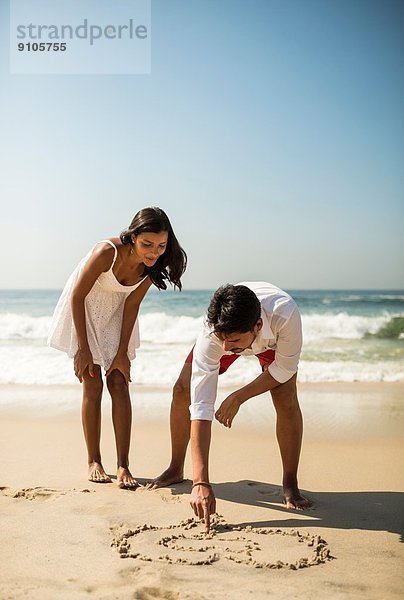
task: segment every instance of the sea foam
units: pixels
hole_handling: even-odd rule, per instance
[[[306,342],[325,338],[354,339],[360,339],[369,334],[376,334],[384,328],[391,321],[399,316],[388,314],[376,317],[349,315],[343,311],[335,314],[303,314],[302,318],[304,338]],[[169,315],[163,312],[140,314],[139,320],[142,340],[152,343],[184,343],[193,344],[202,325],[203,317],[177,316]],[[47,338],[51,320],[50,316],[33,317],[27,314],[3,313],[0,317],[0,340],[43,340]]]
[[[0,373],[0,384],[47,385],[68,385],[77,382],[73,370],[73,363],[65,354],[50,348],[38,346],[18,346],[0,346],[0,361],[3,367]],[[363,361],[305,361],[303,352],[299,367],[298,380],[304,382],[361,381],[365,382],[380,381],[404,381],[404,373],[400,364],[394,361],[367,362]],[[163,345],[151,348],[146,342],[138,351],[137,357],[132,363],[132,380],[136,383],[148,385],[173,385],[179,375],[189,348],[183,345]],[[244,385],[259,375],[260,369],[258,361],[253,357],[240,357],[220,379],[222,385]]]
[[[404,372],[401,365],[404,349],[403,341],[400,337],[401,320],[394,315],[385,313],[376,317],[352,315],[342,312],[326,314],[302,314],[304,342],[298,377],[300,381],[395,381],[404,380]],[[0,384],[24,384],[61,385],[76,383],[71,360],[65,354],[44,346],[51,320],[50,316],[33,317],[27,314],[3,313],[0,317],[0,359],[2,366],[0,374]],[[136,383],[173,385],[202,325],[203,316],[194,317],[168,314],[161,311],[141,313],[139,318],[141,343],[136,359],[132,364],[132,378]],[[223,384],[242,385],[257,376],[260,372],[258,361],[253,357],[241,357],[220,380]],[[391,338],[381,339],[386,331],[393,332]]]

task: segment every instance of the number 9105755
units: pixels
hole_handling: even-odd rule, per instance
[[[66,42],[61,43],[57,42],[39,42],[41,43],[33,42],[28,42],[26,43],[18,43],[18,50],[21,51],[27,50],[26,51],[42,52],[49,51],[62,51],[62,52],[66,51]]]

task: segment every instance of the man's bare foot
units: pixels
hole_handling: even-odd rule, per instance
[[[136,480],[131,474],[128,468],[118,467],[117,474],[117,484],[119,488],[124,489],[132,489],[140,486]]]
[[[164,471],[161,475],[150,482],[145,486],[149,490],[154,490],[158,488],[167,486],[178,483],[181,483],[184,479],[182,470],[177,470],[171,467]]]
[[[296,486],[290,487],[283,486],[284,503],[287,509],[293,509],[302,510],[310,508],[312,506],[312,502],[301,495],[299,490]]]
[[[101,464],[97,462],[93,462],[89,464],[88,471],[88,480],[95,483],[111,483],[112,481],[110,477],[106,474]]]

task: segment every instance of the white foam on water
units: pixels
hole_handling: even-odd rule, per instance
[[[382,327],[387,324],[394,315],[388,314],[376,317],[354,316],[342,312],[335,314],[303,314],[302,319],[305,342],[327,338],[352,339],[361,339],[367,333],[375,333]],[[184,343],[193,344],[202,325],[203,317],[172,316],[162,312],[140,314],[140,321],[141,340],[146,342],[173,344]],[[0,315],[0,340],[43,340],[47,338],[51,317],[46,316],[34,317],[26,314],[4,313]]]
[[[392,361],[379,361],[375,364],[374,362],[363,362],[345,361],[323,362],[317,361],[310,362],[301,360],[299,366],[298,380],[301,382],[393,382],[404,381],[404,371],[400,364]]]
[[[194,343],[203,323],[203,316],[195,318],[186,316],[171,316],[164,313],[150,313],[141,316],[139,320],[141,338],[142,342],[156,343],[175,344],[187,343],[191,348]]]
[[[381,348],[377,355],[378,359],[367,360],[361,350],[360,341],[367,332],[375,333],[389,321],[393,315],[387,314],[377,317],[353,316],[341,312],[337,314],[321,314],[303,315],[304,347],[298,375],[300,381],[310,382],[353,381],[404,381],[404,372],[399,361],[401,350],[397,349],[397,359],[386,360],[379,339],[366,339],[367,356],[373,357],[369,347]],[[26,314],[2,313],[0,317],[0,384],[47,385],[68,385],[76,383],[72,362],[65,354],[46,347],[45,344],[51,317],[33,317]],[[140,314],[140,326],[141,346],[132,365],[132,378],[134,382],[149,385],[174,385],[187,355],[194,343],[202,324],[203,317],[171,316],[163,312]],[[254,357],[241,357],[219,380],[226,385],[241,385],[250,381],[260,373],[258,362]],[[350,352],[350,341],[356,344]],[[341,360],[343,351],[348,360]],[[397,343],[402,344],[401,338]]]
[[[374,334],[391,320],[392,315],[385,315],[377,317],[370,317],[349,315],[345,312],[341,312],[336,314],[322,314],[302,315],[302,321],[304,341],[309,342],[325,339],[362,339],[366,333],[370,333]]]
[[[0,385],[9,384],[38,385],[67,385],[76,383],[72,361],[65,354],[46,347],[20,346],[0,346],[0,360],[2,367],[0,374]],[[365,382],[380,381],[404,381],[404,372],[400,364],[394,361],[365,362],[345,361],[322,362],[300,360],[298,379],[303,382],[361,381]],[[180,372],[189,349],[189,345],[161,345],[153,348],[140,348],[136,358],[132,363],[132,382],[148,385],[173,385]],[[261,371],[257,360],[253,357],[240,357],[229,369],[226,373],[220,376],[220,383],[227,385],[243,385],[258,376]]]
[[[0,340],[21,340],[26,339],[30,340],[39,339],[46,339],[47,337],[51,321],[51,316],[34,317],[26,314],[6,313],[0,313]]]

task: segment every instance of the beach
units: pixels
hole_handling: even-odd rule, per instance
[[[404,600],[404,379],[403,144],[402,127],[404,2],[268,0],[237,1],[84,0],[72,2],[0,0],[1,199],[2,261],[0,303],[0,600]],[[189,374],[193,417],[211,418],[213,406],[222,422],[231,423],[230,430],[213,420],[211,441],[206,423],[195,426],[195,484],[201,492],[193,494],[192,451],[188,448],[182,481],[151,491],[149,482],[173,479],[165,474],[171,460],[170,409],[173,387],[179,403],[188,397]],[[174,411],[174,459],[170,474],[180,468],[188,427],[186,412]],[[213,491],[217,509],[209,526],[193,514],[189,498],[213,508]],[[272,389],[280,421],[269,392],[248,399],[233,418],[239,400],[264,389]],[[300,457],[301,425],[295,395],[296,381],[305,429]],[[287,509],[293,502],[308,510]],[[122,376],[130,388],[131,407]]]
[[[341,383],[300,383],[299,396],[306,426],[299,475],[300,490],[313,501],[313,508],[305,512],[287,511],[282,504],[280,459],[274,431],[275,415],[268,395],[249,400],[242,408],[230,431],[214,422],[211,455],[211,479],[217,500],[217,518],[210,535],[205,536],[203,524],[194,520],[189,504],[192,472],[189,453],[186,462],[184,483],[151,492],[141,487],[132,492],[118,489],[115,483],[99,485],[86,481],[86,452],[80,424],[80,386],[40,386],[0,385],[1,424],[0,429],[1,574],[0,593],[1,599],[114,599],[173,599],[266,598],[271,597],[389,599],[402,598],[403,574],[404,441],[403,383]],[[143,485],[167,466],[170,453],[168,422],[170,387],[132,385],[133,415],[131,470]],[[102,454],[106,471],[114,476],[115,453],[108,395],[103,399]],[[219,401],[233,388],[220,386]]]

